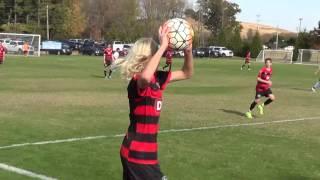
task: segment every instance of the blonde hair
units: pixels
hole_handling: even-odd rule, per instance
[[[125,60],[122,64],[121,71],[122,76],[126,79],[129,80],[133,77],[135,73],[141,73],[144,68],[146,64],[150,59],[156,52],[158,49],[158,44],[151,38],[142,38],[138,40],[137,40],[131,49]]]

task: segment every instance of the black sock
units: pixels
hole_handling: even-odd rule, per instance
[[[272,102],[274,101],[270,99],[267,99],[264,103],[265,107],[266,106]]]
[[[250,69],[250,65],[248,65],[248,69]]]
[[[252,111],[255,107],[257,104],[255,101],[253,102],[252,103],[250,107],[250,111]]]
[[[106,78],[107,74],[107,71],[104,70],[104,75]]]
[[[243,64],[241,68],[244,68],[245,66],[245,64]]]
[[[112,71],[113,70],[109,70],[109,75],[107,76],[111,77]]]

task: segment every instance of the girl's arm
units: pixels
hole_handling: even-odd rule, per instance
[[[171,73],[171,77],[170,82],[178,81],[188,79],[192,77],[193,73],[193,61],[192,48],[192,44],[186,49],[185,50],[184,63],[182,69],[178,71],[174,71]]]
[[[168,46],[169,41],[168,38],[169,29],[166,27],[162,29],[162,27],[159,28],[160,42],[160,47],[158,50],[151,58],[147,63],[145,67],[142,72],[141,71],[140,77],[137,82],[140,89],[143,89],[148,86],[151,81],[154,74],[157,69],[163,54],[167,48]]]

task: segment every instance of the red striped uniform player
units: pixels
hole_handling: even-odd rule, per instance
[[[111,44],[108,44],[107,48],[104,49],[104,75],[106,79],[107,77],[107,68],[110,67],[113,61],[113,50],[111,46]],[[112,72],[109,68],[109,73],[108,78],[111,78],[111,74]]]
[[[260,100],[263,96],[268,98],[263,104],[259,105],[258,106],[259,111],[260,115],[263,115],[264,113],[264,107],[268,105],[274,101],[275,100],[275,96],[273,94],[271,90],[272,83],[271,79],[272,73],[272,60],[271,58],[267,58],[266,60],[265,58],[265,66],[260,70],[257,78],[256,93],[255,99],[250,106],[250,110],[244,114],[250,119],[252,119],[253,118],[252,113],[252,111],[255,107],[260,101]]]
[[[0,43],[0,64],[3,64],[5,59],[6,51],[7,51],[5,47],[3,46],[1,42]]]
[[[243,69],[247,64],[247,69],[250,70],[250,67],[251,53],[249,49],[246,54],[245,61],[246,62],[242,65],[241,70],[243,70]]]
[[[185,60],[181,70],[177,71],[157,71],[162,56],[168,46],[168,37],[167,35],[169,31],[166,27],[163,31],[160,27],[160,37],[161,43],[159,48],[155,41],[150,38],[141,38],[136,42],[122,67],[122,72],[125,77],[130,80],[128,87],[128,93],[130,112],[129,116],[130,120],[130,124],[122,144],[120,152],[123,169],[123,180],[165,180],[166,178],[161,171],[158,160],[158,149],[157,136],[159,129],[159,119],[161,110],[163,103],[163,93],[167,86],[170,82],[182,80],[190,78],[193,72],[192,46],[185,50]]]

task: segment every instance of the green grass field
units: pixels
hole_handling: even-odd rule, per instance
[[[253,71],[239,71],[242,61],[226,59],[195,59],[195,74],[191,80],[170,84],[164,95],[164,103],[160,122],[162,130],[199,128],[200,127],[217,127],[210,129],[159,133],[159,158],[162,171],[172,180],[192,180],[241,179],[245,180],[268,179],[291,180],[320,179],[320,93],[312,93],[310,89],[316,79],[313,73],[317,67],[299,65],[273,64],[273,91],[277,100],[265,110],[265,116],[260,116],[256,111],[254,120],[247,120],[243,115],[248,109],[255,93],[256,78],[259,68],[264,65],[260,63],[253,64]],[[75,180],[96,180],[103,179],[118,180],[122,178],[122,169],[119,156],[119,149],[123,138],[114,135],[125,133],[128,125],[128,104],[126,88],[126,82],[120,78],[118,70],[110,81],[103,78],[102,57],[68,56],[45,56],[38,58],[8,57],[4,65],[0,65],[0,162],[12,166],[58,179]],[[61,143],[2,148],[9,145],[75,138],[82,138],[90,136],[109,136],[104,138]],[[33,179],[28,177],[0,169],[0,179],[10,180]],[[174,70],[182,65],[182,60],[177,58],[174,62]]]

